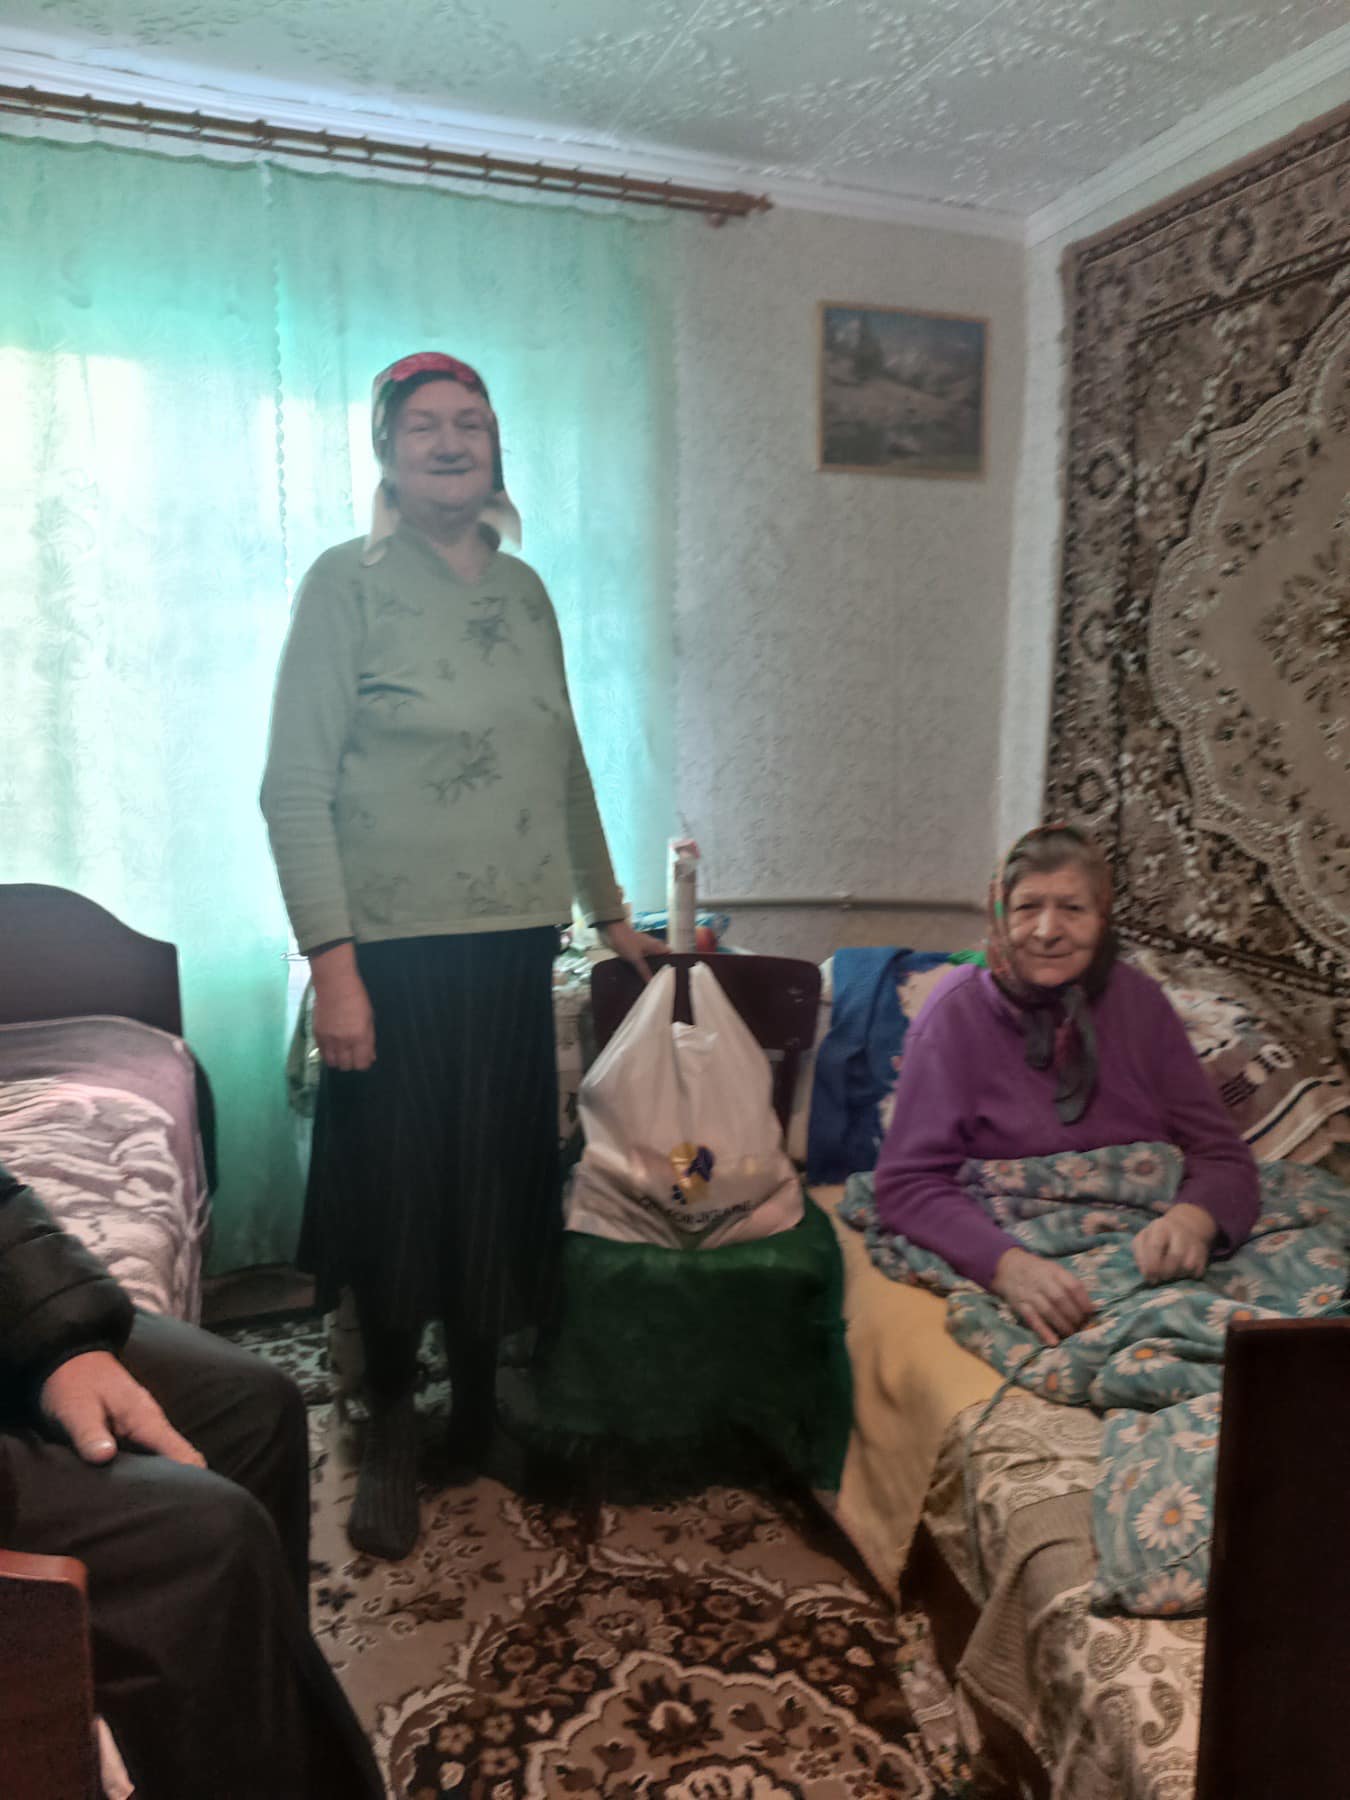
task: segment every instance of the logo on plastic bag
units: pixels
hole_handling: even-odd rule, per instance
[[[707,1146],[682,1143],[670,1151],[670,1161],[676,1178],[671,1191],[672,1202],[682,1206],[701,1200],[705,1196],[716,1160],[714,1153]]]

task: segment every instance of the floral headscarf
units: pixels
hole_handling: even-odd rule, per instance
[[[1024,834],[1004,857],[991,882],[988,899],[987,963],[995,983],[1020,1012],[1028,1065],[1039,1070],[1054,1066],[1058,1078],[1055,1099],[1056,1113],[1062,1123],[1071,1124],[1081,1119],[1096,1089],[1098,1058],[1091,1004],[1103,991],[1116,955],[1116,940],[1111,925],[1112,883],[1109,865],[1095,843],[1075,826],[1052,822]],[[1007,900],[1022,871],[1017,867],[1033,844],[1052,837],[1066,839],[1064,863],[1079,862],[1087,869],[1104,927],[1091,963],[1079,980],[1061,987],[1043,988],[1027,981],[1018,973],[1007,917]]]
[[[396,401],[430,380],[449,379],[478,395],[489,405],[493,458],[493,492],[480,515],[480,525],[497,542],[505,539],[518,546],[522,537],[520,517],[505,488],[498,423],[483,378],[469,365],[444,353],[425,351],[401,358],[376,376],[372,389],[372,442],[375,453],[383,468],[390,446],[390,425]],[[399,522],[398,503],[383,476],[375,492],[371,528],[367,537],[362,560],[368,565],[379,561]]]

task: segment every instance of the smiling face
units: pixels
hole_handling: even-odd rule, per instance
[[[400,509],[414,524],[429,512],[478,513],[495,490],[493,416],[487,400],[454,380],[427,380],[412,391],[398,410],[383,473],[396,492]]]
[[[1015,972],[1022,980],[1039,987],[1055,987],[1070,984],[1087,973],[1106,925],[1087,869],[1073,861],[1047,873],[1028,873],[1017,881],[1006,898],[1006,921]]]

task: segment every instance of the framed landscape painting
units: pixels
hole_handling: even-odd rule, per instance
[[[819,459],[822,470],[934,477],[981,477],[984,472],[987,320],[825,301],[820,308],[819,359]]]

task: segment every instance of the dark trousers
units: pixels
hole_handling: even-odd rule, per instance
[[[309,1499],[306,1418],[300,1392],[285,1374],[218,1338],[174,1321],[139,1314],[121,1360],[210,1464],[206,1471],[126,1450],[107,1466],[88,1466],[69,1448],[17,1427],[0,1433],[0,1483],[14,1502],[6,1548],[77,1557],[88,1569],[96,1705],[109,1723],[141,1800],[311,1800],[375,1800],[384,1793],[369,1747],[341,1689],[307,1629]]]

